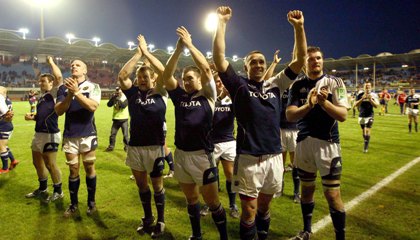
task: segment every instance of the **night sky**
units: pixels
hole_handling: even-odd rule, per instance
[[[59,3],[44,9],[45,33],[46,38],[54,36],[63,38],[68,31],[79,37],[89,39],[95,36],[101,37],[101,43],[112,43],[119,47],[127,48],[127,41],[135,41],[138,33],[145,35],[147,41],[154,44],[156,48],[165,49],[170,45],[174,46],[177,39],[175,32],[176,27],[184,25],[192,35],[194,44],[203,52],[211,50],[212,34],[204,30],[204,21],[207,14],[221,5],[229,5],[233,10],[233,17],[228,24],[226,50],[226,56],[238,55],[242,57],[251,50],[260,49],[270,60],[276,48],[281,50],[280,54],[284,60],[289,60],[293,45],[293,30],[286,17],[287,11],[295,9],[302,10],[304,14],[308,45],[316,45],[321,47],[327,57],[339,58],[343,56],[357,57],[362,54],[376,55],[383,52],[404,53],[420,48],[420,0],[323,0],[319,1],[291,0],[232,0],[228,1],[206,0],[54,0]],[[40,8],[32,6],[28,0],[0,0],[0,28],[7,29],[29,28],[30,32],[26,37],[36,39],[40,37]]]

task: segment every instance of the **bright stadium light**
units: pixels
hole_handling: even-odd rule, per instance
[[[234,62],[238,61],[238,56],[237,55],[233,55],[232,59]]]
[[[172,54],[174,50],[174,47],[172,46],[168,46],[167,49],[168,54]]]
[[[75,38],[75,35],[71,33],[68,33],[65,35],[68,40],[68,44],[71,44],[71,40]]]
[[[22,38],[25,39],[26,39],[26,34],[30,33],[29,32],[29,29],[27,28],[21,28],[17,31],[21,33],[22,33]]]
[[[40,39],[43,40],[44,40],[44,9],[48,7],[48,8],[58,4],[62,0],[26,0],[26,2],[36,7],[39,7],[40,9]]]
[[[129,47],[129,48],[127,49],[132,50],[132,47],[135,46],[134,42],[132,41],[130,41],[127,43]]]
[[[205,23],[205,29],[209,32],[214,32],[217,26],[218,22],[218,17],[216,13],[209,13],[206,18]]]
[[[206,58],[210,59],[211,57],[212,59],[212,52],[211,51],[207,51],[206,54]]]
[[[186,48],[184,50],[184,54],[185,56],[189,56],[190,54],[190,50]]]
[[[408,66],[407,64],[404,64],[400,67],[405,68],[409,67]]]
[[[102,41],[101,40],[99,37],[94,37],[93,36],[92,41],[95,42],[95,46],[97,47],[98,46],[98,42]]]
[[[332,69],[332,72],[335,73],[336,71],[336,69]]]
[[[368,67],[364,67],[364,68],[362,69],[366,71],[370,69]]]
[[[155,47],[155,45],[153,44],[149,44],[148,47],[150,52],[152,52]]]

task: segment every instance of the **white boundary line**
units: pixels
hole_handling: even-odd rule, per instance
[[[355,198],[349,202],[344,204],[345,206],[346,211],[349,211],[358,204],[374,194],[378,191],[383,187],[387,185],[397,177],[401,175],[406,171],[419,162],[420,162],[420,157],[418,157],[413,160],[402,167],[387,177],[382,180],[372,187]],[[315,233],[331,223],[331,220],[330,215],[326,215],[326,216],[314,224],[312,228],[312,232]]]

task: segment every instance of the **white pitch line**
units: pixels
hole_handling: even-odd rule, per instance
[[[368,190],[364,192],[349,202],[344,204],[345,206],[346,211],[349,211],[358,204],[374,194],[382,188],[387,185],[397,177],[401,175],[406,171],[416,164],[420,161],[420,157],[417,157],[417,158],[408,163],[390,175],[379,182]],[[312,232],[314,233],[320,230],[332,222],[331,221],[330,215],[326,215],[326,216],[314,224],[312,228]]]

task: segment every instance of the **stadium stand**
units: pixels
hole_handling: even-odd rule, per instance
[[[18,88],[32,88],[36,87],[35,73],[33,69],[33,64],[44,72],[49,69],[45,62],[46,56],[54,56],[65,77],[70,76],[70,63],[72,59],[79,58],[85,61],[88,65],[88,77],[93,81],[99,84],[104,89],[103,93],[106,98],[116,85],[116,79],[119,71],[123,65],[133,55],[132,50],[120,48],[111,43],[103,43],[96,47],[90,40],[76,40],[70,44],[64,39],[56,37],[49,37],[44,40],[28,39],[23,39],[16,33],[0,30],[0,75],[1,85],[9,88],[12,94]],[[389,89],[406,89],[410,87],[420,88],[420,48],[407,53],[393,54],[387,52],[378,54],[374,56],[364,54],[354,58],[345,56],[338,59],[328,58],[323,62],[326,73],[342,78],[350,91],[368,80],[373,81],[373,86],[377,91],[385,87]],[[175,77],[180,78],[181,74],[180,70],[187,65],[193,65],[192,57],[188,56],[182,56]],[[158,49],[152,52],[161,62],[166,62],[171,55],[164,50]],[[242,69],[243,59],[234,60],[227,58],[236,69]],[[288,63],[278,64],[276,72],[286,67]],[[23,91],[18,90],[19,94]]]

